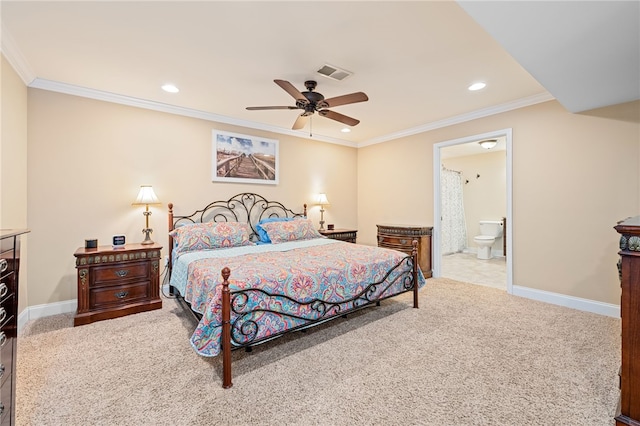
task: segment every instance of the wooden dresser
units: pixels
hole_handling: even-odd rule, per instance
[[[620,376],[620,397],[619,412],[615,418],[617,426],[626,425],[640,426],[640,215],[620,222],[614,227],[620,235],[620,253],[619,269],[621,285],[621,328],[622,346]]]
[[[15,398],[16,376],[15,371],[17,358],[17,328],[20,252],[20,236],[29,230],[0,230],[0,425],[15,425]]]
[[[130,314],[162,308],[162,302],[159,295],[160,258],[162,246],[154,243],[149,245],[135,244],[128,244],[121,248],[114,249],[110,246],[100,246],[94,249],[79,248],[74,254],[76,258],[78,305],[74,321],[75,326],[87,324],[96,321],[115,318]]]
[[[412,242],[414,239],[418,241],[418,262],[421,270],[426,278],[430,278],[432,274],[431,244],[432,236],[432,227],[405,225],[377,224],[377,234],[378,246],[398,250],[410,255],[412,251]]]

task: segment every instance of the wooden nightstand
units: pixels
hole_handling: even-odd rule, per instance
[[[343,229],[335,229],[333,230],[320,230],[319,233],[327,237],[332,239],[344,241],[352,243],[356,243],[357,234],[357,230]]]
[[[378,230],[377,234],[378,246],[397,250],[403,252],[409,256],[412,252],[412,243],[414,239],[418,241],[418,263],[426,279],[432,277],[431,241],[432,233],[432,227],[423,226],[381,224],[377,225]]]
[[[121,248],[115,249],[110,246],[100,246],[95,249],[80,248],[73,254],[76,258],[78,305],[74,321],[75,326],[87,324],[98,321],[161,308],[162,304],[159,294],[160,259],[162,246],[154,243],[149,245],[135,244],[128,244]]]

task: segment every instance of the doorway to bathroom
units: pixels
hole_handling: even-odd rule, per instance
[[[434,145],[434,223],[432,240],[433,276],[446,278],[503,289],[512,294],[512,152],[512,129],[503,129],[492,132],[441,142]]]

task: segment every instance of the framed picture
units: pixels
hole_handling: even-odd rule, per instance
[[[212,139],[212,181],[244,183],[273,184],[279,184],[279,175],[278,140],[213,130]]]

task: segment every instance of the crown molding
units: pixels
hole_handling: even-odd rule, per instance
[[[397,132],[371,139],[358,144],[357,147],[359,148],[389,141],[396,139],[430,131],[473,120],[533,105],[555,99],[550,93],[546,92],[539,94],[478,110],[468,113],[429,123]]]
[[[83,87],[39,78],[34,78],[28,86],[29,87],[130,106],[173,114],[252,129],[330,143],[357,148],[365,147],[446,127],[548,101],[555,99],[552,95],[547,92],[475,111],[469,113],[433,122],[375,138],[359,143],[352,142],[320,135],[310,136],[303,132],[293,130],[251,121],[238,119],[199,110],[172,105]]]
[[[356,143],[335,138],[328,137],[321,135],[310,136],[304,132],[264,124],[225,116],[194,109],[177,106],[108,92],[39,78],[35,78],[28,86],[34,88],[119,104],[205,120],[218,123],[223,123],[241,127],[298,137],[357,148]]]
[[[13,68],[27,86],[36,78],[36,76],[26,59],[18,48],[13,39],[7,30],[5,25],[0,23],[1,29],[1,42],[0,46],[2,53]]]

